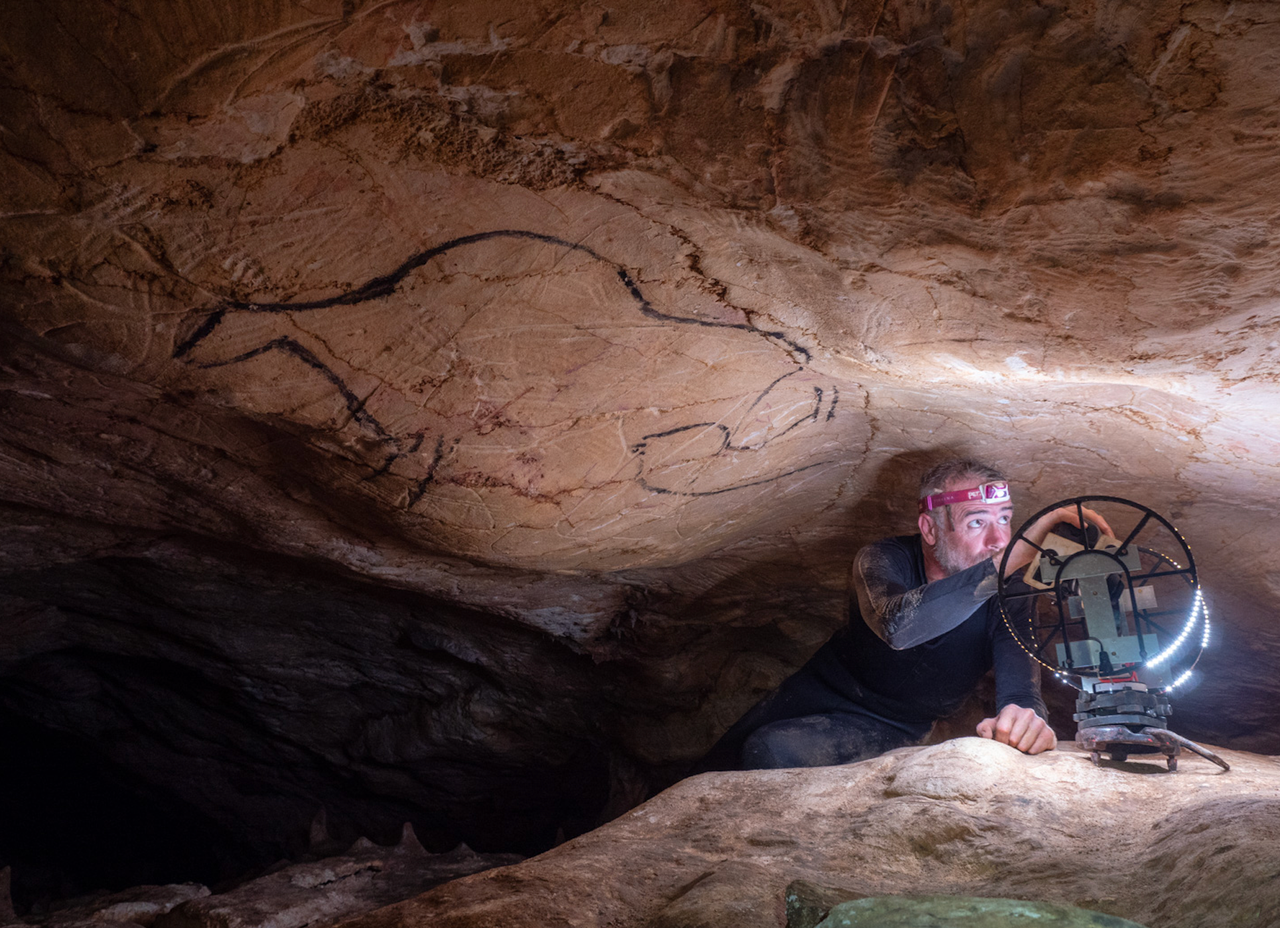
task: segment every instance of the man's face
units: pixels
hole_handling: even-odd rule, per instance
[[[937,512],[933,519],[936,533],[933,556],[949,576],[977,564],[1005,547],[1011,537],[1012,502],[988,503],[978,501],[952,504],[946,508],[950,512]],[[981,481],[975,477],[965,477],[948,483],[943,490],[950,491],[977,486]]]

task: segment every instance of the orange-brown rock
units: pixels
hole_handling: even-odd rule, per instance
[[[859,544],[911,528],[914,479],[933,458],[960,451],[1008,466],[1022,513],[1080,491],[1133,498],[1166,514],[1190,540],[1219,629],[1198,688],[1174,701],[1179,731],[1241,750],[1280,752],[1275,680],[1278,524],[1272,516],[1280,456],[1275,149],[1280,13],[1266,3],[954,2],[436,2],[131,0],[109,6],[50,0],[17,4],[0,36],[0,507],[0,729],[127,780],[207,819],[206,845],[274,857],[297,850],[319,806],[344,836],[387,840],[410,817],[429,846],[538,849],[624,810],[695,758],[742,710],[808,656],[842,620],[846,565]]]
[[[1273,841],[1280,814],[1280,769],[1272,759],[1226,751],[1233,768],[1227,773],[1194,757],[1173,774],[1153,763],[1091,764],[1086,754],[1070,749],[1030,757],[990,740],[967,738],[925,748],[907,748],[858,764],[807,770],[706,774],[683,782],[610,824],[527,862],[464,878],[347,923],[352,928],[402,928],[420,925],[460,928],[483,925],[650,926],[742,925],[751,928],[778,928],[787,920],[787,890],[796,880],[832,890],[827,899],[890,895],[963,895],[1064,903],[1154,926],[1275,926],[1280,906]]]

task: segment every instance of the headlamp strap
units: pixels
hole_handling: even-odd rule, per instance
[[[964,502],[979,501],[986,503],[997,503],[1009,501],[1010,497],[1008,482],[988,482],[975,487],[928,495],[918,501],[918,512],[924,513],[945,505]]]

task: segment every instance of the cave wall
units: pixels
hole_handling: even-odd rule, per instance
[[[1082,491],[1136,499],[1170,516],[1191,542],[1219,625],[1198,686],[1174,702],[1179,731],[1220,745],[1279,754],[1274,493],[1280,456],[1275,170],[1280,13],[1264,3],[732,2],[130,2],[101,6],[56,0],[15,4],[0,40],[2,326],[0,712],[184,805],[232,846],[290,854],[322,805],[339,832],[388,834],[412,819],[426,840],[532,850],[605,819],[673,777],[751,702],[810,654],[842,620],[846,564],[860,543],[911,527],[913,484],[922,466],[953,451],[1007,465],[1022,513]]]

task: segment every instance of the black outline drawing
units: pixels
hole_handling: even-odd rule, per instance
[[[408,275],[434,258],[461,247],[501,238],[527,239],[576,251],[613,268],[641,314],[652,319],[711,328],[728,328],[759,334],[779,342],[804,362],[811,360],[811,352],[780,331],[763,330],[744,323],[717,322],[663,313],[654,308],[626,269],[582,244],[527,230],[495,230],[455,238],[412,256],[392,272],[372,279],[360,286],[334,297],[314,301],[261,303],[225,300],[186,338],[175,347],[172,358],[182,360],[217,330],[228,312],[289,313],[357,304],[391,296]],[[372,480],[387,474],[398,457],[419,452],[427,437],[421,431],[404,436],[393,435],[365,407],[365,401],[354,393],[340,375],[304,345],[289,336],[281,336],[229,359],[205,362],[185,361],[204,370],[240,363],[273,351],[284,352],[317,371],[337,389],[354,421],[390,447],[387,458],[363,479]],[[644,488],[654,493],[692,497],[711,496],[768,483],[832,462],[824,461],[789,470],[775,476],[709,491],[681,491],[650,484],[644,477],[646,448],[654,441],[697,429],[718,428],[723,434],[720,448],[715,452],[756,450],[807,422],[830,421],[834,416],[839,393],[833,384],[831,400],[824,419],[819,420],[825,397],[822,389],[814,386],[814,410],[756,447],[732,445],[732,433],[724,424],[713,422],[696,423],[647,435],[630,447],[640,460],[640,475],[635,478]],[[439,436],[426,475],[410,490],[409,509],[422,498],[446,455],[459,443],[456,439],[448,449],[444,438]],[[800,372],[802,368],[776,378],[756,397],[748,411],[759,405],[776,385]]]
[[[715,428],[721,432],[721,444],[716,454],[726,451],[743,451],[758,450],[747,445],[732,445],[732,431],[720,422],[703,422],[681,426],[645,436],[631,447],[632,452],[643,458],[650,442],[695,430]],[[819,462],[790,470],[779,476],[738,484],[732,487],[711,491],[675,491],[651,484],[642,476],[636,478],[644,488],[652,492],[663,494],[693,496],[710,496],[772,482],[783,476],[793,475],[832,462]],[[814,386],[814,404],[811,413],[798,419],[776,435],[761,443],[760,447],[784,436],[806,422],[818,422],[824,400],[824,392],[820,387]],[[797,374],[798,370],[778,377],[759,394],[748,409],[748,413],[758,405],[782,381]],[[838,396],[838,388],[832,384],[832,400],[823,421],[829,421],[834,417]]]

